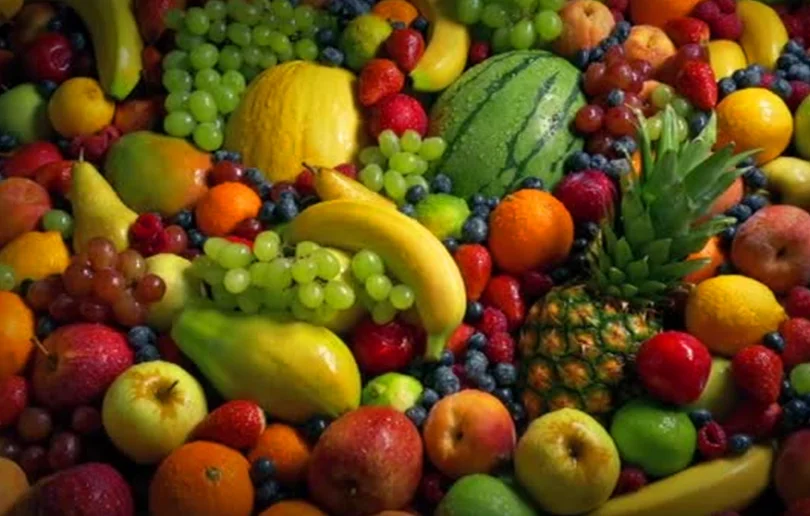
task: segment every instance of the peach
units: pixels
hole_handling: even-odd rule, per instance
[[[42,186],[27,178],[12,177],[0,182],[0,230],[0,248],[21,234],[34,230],[42,216],[51,209],[51,201],[48,193]]]
[[[792,434],[783,442],[776,459],[773,472],[774,485],[778,494],[787,506],[798,500],[810,497],[810,430],[805,429]]]
[[[723,213],[733,206],[740,203],[744,195],[744,184],[742,178],[737,178],[727,190],[717,198],[706,214],[697,219],[696,223],[700,223],[705,221],[712,217]]]
[[[502,463],[510,459],[516,443],[516,432],[514,424],[506,407],[495,397],[482,391],[472,390],[464,390],[440,401],[433,407],[425,423],[423,434],[427,454],[434,466],[447,476],[454,478],[459,478],[466,475],[490,472]]]
[[[604,39],[610,35],[615,25],[615,20],[609,9],[603,4],[595,0],[575,0],[566,4],[559,13],[563,23],[563,31],[553,46],[556,52],[566,57],[572,57],[578,50],[594,48]]]
[[[676,50],[675,45],[663,30],[657,27],[649,25],[636,25],[631,30],[630,35],[624,44],[625,52],[628,59],[638,59],[647,61],[652,65],[654,73],[658,71],[668,58],[676,54]]]
[[[731,248],[731,259],[736,268],[746,275],[760,281],[778,293],[784,293],[793,287],[810,283],[810,214],[798,207],[787,205],[774,205],[761,209],[739,227]]]

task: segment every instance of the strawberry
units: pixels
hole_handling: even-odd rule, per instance
[[[743,31],[743,24],[741,19],[735,13],[722,15],[714,20],[710,22],[711,31],[713,39],[724,39],[735,40],[739,39]]]
[[[614,489],[613,496],[636,492],[648,483],[648,479],[643,470],[630,466],[622,468],[618,481]]]
[[[526,311],[520,288],[520,283],[516,278],[506,275],[500,275],[492,278],[486,288],[483,296],[483,300],[485,304],[498,308],[505,314],[509,323],[509,330],[517,329],[523,322]]]
[[[448,340],[446,348],[452,352],[456,358],[463,356],[467,348],[469,338],[476,332],[475,328],[469,325],[463,323],[458,326]]]
[[[491,55],[491,48],[488,42],[484,41],[476,41],[471,44],[468,55],[468,60],[470,65],[474,65],[484,61]]]
[[[207,415],[194,431],[194,438],[200,440],[207,440],[217,442],[238,450],[244,450],[254,447],[267,426],[264,412],[259,405],[252,401],[242,400],[228,401]]]
[[[376,140],[381,132],[389,128],[400,137],[407,129],[412,129],[422,136],[426,135],[428,127],[428,117],[421,103],[414,98],[404,94],[398,93],[384,98],[372,107],[368,120],[368,130],[371,136]]]
[[[684,96],[697,108],[703,110],[708,110],[712,109],[716,106],[718,98],[718,93],[717,84],[714,72],[710,64],[700,61],[694,60],[686,63],[682,66],[676,77],[676,88],[679,93]]]
[[[29,396],[29,387],[24,377],[20,376],[10,376],[0,380],[0,428],[8,427],[15,424],[20,415],[28,404]]]
[[[785,342],[784,348],[781,354],[785,368],[789,370],[801,363],[810,362],[810,320],[802,318],[792,318],[782,323],[779,330]]]
[[[782,417],[783,412],[781,406],[777,403],[773,403],[766,405],[749,401],[746,401],[737,406],[734,411],[723,423],[723,427],[727,435],[740,434],[747,434],[756,439],[771,437],[777,429]]]
[[[711,0],[706,0],[697,4],[697,5],[692,12],[692,16],[705,22],[710,23],[722,15],[722,12],[717,4]]]
[[[408,72],[414,69],[424,53],[425,49],[425,42],[421,33],[411,28],[406,28],[402,29],[395,29],[388,38],[385,43],[385,48],[388,54],[403,71]]]
[[[716,5],[717,5],[721,12],[725,14],[729,14],[736,13],[736,0],[713,0]]]
[[[509,333],[504,332],[493,335],[489,338],[484,350],[484,352],[490,362],[495,363],[512,363],[515,358],[515,341]]]
[[[795,287],[789,292],[786,304],[786,310],[789,316],[810,319],[810,289],[803,287]]]
[[[508,331],[508,321],[503,312],[493,307],[489,306],[484,309],[484,312],[481,318],[476,324],[476,329],[488,337],[490,337],[499,333],[503,333]]]
[[[492,270],[492,258],[487,248],[479,244],[464,244],[459,247],[454,254],[454,258],[464,280],[467,297],[468,300],[476,301],[480,298],[490,279]]]
[[[670,21],[665,25],[666,33],[677,47],[692,43],[702,44],[709,41],[711,34],[709,25],[704,21],[696,18],[688,17],[682,17]]]
[[[762,345],[752,345],[738,352],[732,359],[732,373],[737,388],[744,392],[749,398],[762,404],[769,404],[774,402],[778,399],[781,388],[783,369],[782,360],[775,352]]]
[[[791,96],[788,98],[787,103],[791,110],[795,112],[799,106],[810,93],[810,85],[802,81],[795,80],[790,82],[792,89]]]
[[[723,427],[716,422],[712,421],[701,427],[698,433],[697,447],[703,457],[710,460],[723,456],[727,450],[727,436]]]
[[[405,76],[393,61],[386,59],[372,59],[362,68],[358,81],[358,96],[360,103],[364,106],[372,106],[385,97],[399,93],[403,88],[405,84]]]
[[[554,189],[554,196],[562,202],[568,210],[576,223],[594,222],[598,223],[613,211],[613,207],[618,195],[614,182],[604,173],[595,169],[577,172],[566,175]]]

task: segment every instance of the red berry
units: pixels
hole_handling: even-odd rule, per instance
[[[600,106],[593,104],[588,104],[590,105],[583,106],[577,113],[575,120],[575,126],[578,131],[585,134],[593,133],[602,128],[604,119],[604,111]]]
[[[434,506],[439,504],[443,498],[445,494],[442,484],[442,477],[439,473],[433,472],[429,472],[424,475],[421,481],[419,490],[421,495],[427,503]]]
[[[566,175],[554,190],[554,195],[563,203],[577,223],[592,222],[598,223],[611,213],[618,196],[615,184],[603,172],[595,170],[587,170]]]
[[[504,332],[490,336],[483,351],[491,363],[510,363],[514,362],[515,356],[515,341],[509,333]]]
[[[10,376],[0,380],[0,428],[9,427],[15,425],[20,415],[28,404],[29,398],[29,390],[28,385],[24,377],[20,376]]]
[[[554,283],[550,276],[540,271],[526,271],[521,278],[521,288],[525,296],[530,300],[538,299],[543,296],[553,288]]]
[[[790,317],[799,317],[807,319],[810,319],[810,289],[803,287],[795,287],[789,292],[786,304],[786,308],[787,312]]]
[[[761,88],[770,89],[777,77],[771,73],[767,72],[762,75],[762,78],[760,86]]]
[[[465,288],[468,300],[476,301],[480,298],[490,279],[492,268],[492,258],[487,248],[479,244],[464,244],[459,247],[454,254],[454,260],[458,266],[465,284]]]
[[[796,16],[788,15],[781,18],[790,38],[795,38],[799,37],[803,34],[804,30],[804,25],[801,19]]]
[[[711,27],[712,35],[714,39],[724,39],[735,40],[739,39],[742,34],[744,29],[742,21],[735,13],[722,15],[709,23]]]
[[[351,341],[354,354],[360,368],[366,374],[375,376],[381,374],[402,369],[412,360],[416,353],[415,333],[412,327],[395,320],[380,326],[368,318],[357,325],[352,332]]]
[[[134,237],[139,240],[146,240],[151,238],[156,234],[160,232],[164,229],[163,223],[159,215],[152,213],[145,213],[140,215],[130,229],[131,232]]]
[[[295,189],[303,195],[315,195],[315,190],[314,186],[315,176],[314,172],[308,169],[304,169],[298,175],[295,182]]]
[[[702,456],[710,460],[723,456],[727,450],[727,436],[725,430],[717,422],[711,421],[702,427],[698,432],[697,447]]]
[[[347,177],[351,179],[355,179],[356,180],[358,172],[356,165],[349,163],[345,163],[339,165],[335,167],[335,170],[339,172]]]
[[[491,49],[489,43],[485,41],[476,41],[471,44],[468,56],[468,60],[471,65],[479,64],[491,56]]]
[[[782,418],[783,411],[780,405],[776,402],[765,405],[747,400],[737,406],[734,411],[723,423],[723,427],[727,435],[742,434],[746,434],[751,436],[756,439],[771,437],[777,430]]]
[[[790,82],[792,89],[792,93],[787,102],[792,111],[797,110],[799,106],[810,93],[810,84],[800,81],[795,80]]]
[[[426,135],[428,127],[428,117],[421,103],[414,98],[404,94],[399,93],[385,98],[372,107],[368,122],[368,129],[371,136],[376,140],[380,133],[387,129],[391,130],[399,136],[409,129],[416,131],[422,136]]]
[[[520,282],[514,277],[507,275],[500,275],[492,278],[484,291],[483,300],[486,305],[493,306],[502,311],[506,316],[509,323],[509,327],[510,331],[519,328],[522,324],[526,314],[525,306],[520,288]]]
[[[471,326],[463,323],[456,328],[456,329],[448,340],[446,348],[453,353],[456,358],[461,357],[467,349],[468,339],[477,331]]]
[[[659,334],[644,343],[637,354],[636,367],[642,383],[652,395],[665,402],[683,405],[697,400],[705,387],[711,368],[711,355],[705,345],[693,336],[683,332],[667,331]]]
[[[358,81],[358,99],[363,106],[372,106],[382,99],[398,93],[402,90],[405,84],[405,76],[393,61],[388,59],[372,59],[362,68]]]
[[[721,12],[725,14],[729,14],[736,13],[736,0],[713,0],[716,5],[717,5]]]
[[[643,470],[633,467],[624,467],[621,471],[619,478],[613,493],[613,496],[617,496],[638,491],[648,483],[648,479]]]
[[[705,0],[696,5],[692,13],[692,16],[709,23],[721,16],[722,12],[717,4],[711,0]]]
[[[425,42],[422,34],[414,29],[408,28],[403,29],[395,29],[388,38],[385,43],[385,48],[388,54],[404,72],[409,72],[414,69],[424,53],[425,49]]]
[[[783,363],[779,356],[772,350],[762,345],[752,345],[741,350],[732,358],[732,373],[736,386],[750,398],[763,404],[769,404],[774,402],[778,399],[781,389],[783,370]]]
[[[499,309],[492,307],[486,307],[480,321],[476,324],[476,328],[481,332],[488,337],[501,333],[504,333],[508,331],[508,322],[506,317]]]
[[[785,341],[785,345],[781,355],[782,360],[786,369],[790,370],[797,365],[806,362],[810,362],[810,320],[802,318],[791,318],[781,324],[779,331]]]
[[[48,32],[40,35],[25,50],[23,54],[23,63],[27,76],[32,82],[51,81],[60,84],[71,76],[74,57],[73,49],[68,38],[60,33]]]
[[[227,182],[241,182],[244,176],[244,170],[241,165],[230,161],[224,161],[224,160],[215,164],[208,177],[209,178],[209,182],[212,186]]]

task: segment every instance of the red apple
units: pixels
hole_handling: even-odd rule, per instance
[[[663,401],[680,405],[691,403],[698,399],[707,383],[711,368],[712,358],[706,346],[693,336],[683,332],[670,331],[659,334],[644,343],[637,354],[636,367],[643,385],[654,396]]]
[[[67,409],[90,404],[99,399],[114,380],[119,375],[133,364],[133,353],[124,335],[110,327],[100,324],[79,323],[61,327],[49,336],[42,345],[44,349],[36,356],[32,382],[35,397],[39,403],[53,410]]]
[[[0,234],[0,248],[7,243],[23,233],[34,230],[43,215],[51,209],[51,201],[47,191],[38,184],[30,179],[19,177],[12,177],[0,182]]]
[[[386,510],[402,509],[412,500],[418,487],[423,467],[423,446],[418,430],[406,416],[391,408],[366,406],[345,414],[329,426],[319,440],[313,452],[308,470],[308,484],[309,492],[314,501],[330,514],[337,516],[371,515]]]
[[[357,325],[353,331],[351,341],[354,354],[360,368],[366,374],[374,376],[404,368],[413,358],[416,352],[415,347],[415,332],[413,328],[396,320],[380,326],[368,318]]]
[[[55,144],[44,141],[38,141],[24,145],[17,149],[11,157],[2,164],[2,174],[7,177],[25,177],[33,179],[38,169],[43,166],[49,163],[62,160],[63,158],[59,149]]]
[[[35,83],[48,80],[60,84],[70,77],[73,68],[74,54],[71,44],[67,37],[60,33],[48,32],[39,35],[24,52],[23,59],[23,65],[28,78]]]
[[[804,429],[794,433],[783,441],[775,462],[773,473],[774,484],[778,494],[787,505],[804,498],[810,498],[810,430]]]
[[[36,182],[38,183],[49,192],[63,196],[67,196],[71,186],[73,161],[67,160],[60,160],[48,163],[37,169],[35,176]]]

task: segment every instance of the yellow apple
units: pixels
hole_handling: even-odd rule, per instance
[[[155,255],[147,258],[146,263],[148,272],[156,275],[163,279],[166,286],[166,292],[161,300],[150,305],[148,310],[147,323],[153,328],[160,331],[168,331],[171,327],[172,323],[189,301],[200,297],[201,282],[192,276],[188,269],[192,266],[191,262],[177,255],[165,253]]]
[[[207,416],[207,402],[202,388],[196,379],[178,365],[163,361],[151,361],[132,366],[115,380],[105,395],[102,410],[103,425],[110,438],[118,449],[138,464],[156,464],[185,442],[192,431]]]
[[[589,415],[579,410],[565,408],[544,415],[534,421],[520,439],[515,455],[515,468],[516,478],[542,509],[556,515],[573,515],[590,511],[598,507],[608,500],[614,490],[620,474],[620,460],[618,451],[610,435],[601,424]]]

